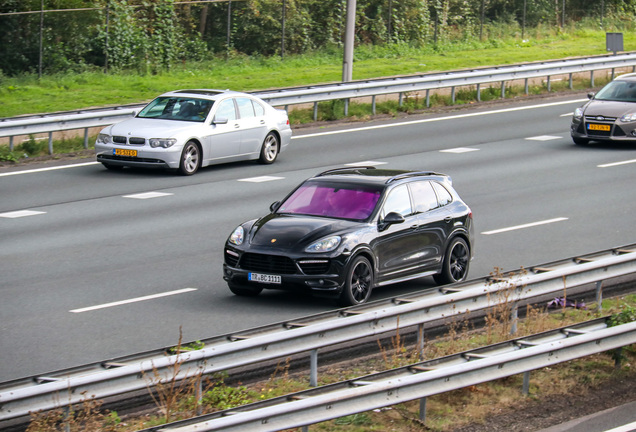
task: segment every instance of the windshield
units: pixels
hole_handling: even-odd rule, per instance
[[[288,199],[284,201],[278,210],[279,213],[301,214],[305,215],[322,216],[333,218],[363,220],[367,219],[373,212],[381,194],[380,190],[358,185],[349,185],[314,183],[308,182],[299,187]]]
[[[154,100],[141,110],[137,116],[139,118],[165,119],[170,120],[200,122],[204,122],[213,104],[213,101],[201,99],[179,97],[174,96],[170,97],[160,97]]]
[[[594,99],[598,100],[632,102],[636,102],[636,82],[621,81],[619,80],[611,82],[603,88],[595,95]]]

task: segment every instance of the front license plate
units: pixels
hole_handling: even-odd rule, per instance
[[[272,284],[281,284],[281,276],[277,275],[271,275],[255,273],[249,273],[248,276],[248,280],[256,282]]]
[[[606,131],[606,132],[610,131],[611,127],[610,125],[602,124],[588,124],[588,130],[601,131]]]
[[[113,152],[114,155],[121,156],[129,156],[136,157],[137,155],[137,150],[121,149],[114,149]]]

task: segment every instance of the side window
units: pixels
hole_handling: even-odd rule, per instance
[[[432,182],[434,188],[437,195],[440,206],[444,206],[452,202],[452,196],[445,187],[440,184],[436,182]]]
[[[239,116],[241,119],[254,117],[254,110],[251,99],[246,98],[236,98],[236,100],[239,112]]]
[[[411,192],[413,196],[414,208],[416,213],[423,213],[438,207],[438,200],[430,181],[418,181],[416,182],[410,183]]]
[[[261,117],[265,115],[265,110],[264,108],[259,102],[252,100],[252,102],[255,114],[257,117]]]
[[[382,217],[385,217],[388,213],[395,212],[400,214],[405,217],[411,215],[413,212],[411,206],[409,191],[405,184],[395,187],[389,194],[383,208]]]
[[[221,102],[218,106],[216,111],[215,118],[226,118],[229,120],[236,120],[237,118],[233,99],[226,99]]]

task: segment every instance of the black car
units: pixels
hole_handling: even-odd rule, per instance
[[[336,297],[344,306],[365,303],[375,287],[432,275],[437,283],[446,284],[465,280],[473,254],[473,220],[471,211],[454,190],[449,176],[432,172],[377,169],[373,167],[335,169],[324,172],[303,182],[284,199],[271,205],[271,213],[261,218],[243,223],[234,230],[225,244],[223,273],[232,293],[243,296],[256,296],[264,289],[279,289],[310,292],[315,295]]]

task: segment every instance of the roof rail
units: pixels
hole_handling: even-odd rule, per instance
[[[372,166],[361,166],[359,167],[344,167],[328,170],[320,173],[315,176],[316,177],[317,177],[334,174],[345,171],[351,171],[355,172],[360,169],[376,169],[376,167]]]
[[[395,181],[402,179],[411,177],[424,176],[436,175],[439,176],[448,177],[448,175],[431,171],[415,171],[411,172],[408,172],[400,174],[399,174],[388,179],[386,183],[388,184]]]

